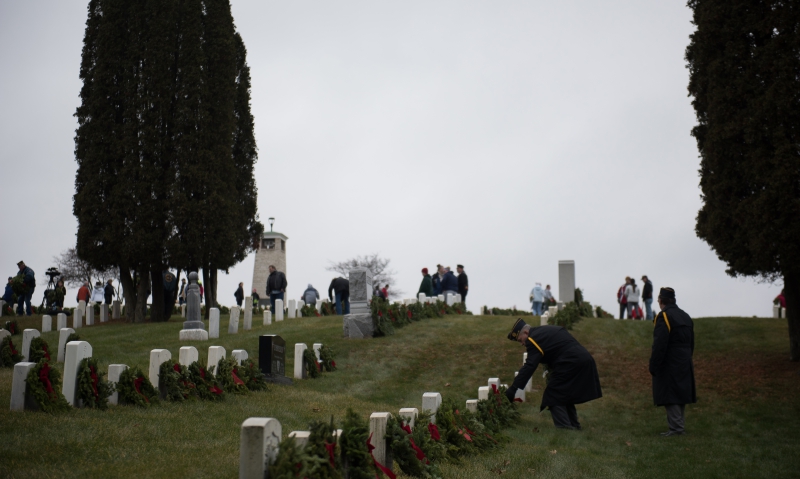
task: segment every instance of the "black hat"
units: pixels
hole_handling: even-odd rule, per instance
[[[516,341],[519,333],[523,327],[528,326],[520,317],[515,323],[511,331],[507,336],[509,340]]]
[[[464,268],[464,266],[460,264],[457,264],[457,268],[465,269]]]
[[[24,261],[19,261],[17,264],[17,266],[21,266],[25,265]]]
[[[675,292],[673,288],[667,287],[663,287],[660,289],[659,296],[657,297],[664,299],[670,299],[674,300],[676,296],[675,297]]]

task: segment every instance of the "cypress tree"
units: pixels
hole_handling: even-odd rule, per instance
[[[787,308],[791,360],[800,361],[800,244],[797,240],[800,230],[800,160],[797,146],[800,139],[800,109],[797,101],[800,88],[800,7],[796,2],[773,2],[754,0],[690,0],[688,6],[693,10],[696,29],[686,50],[686,58],[690,72],[689,90],[699,124],[692,130],[701,156],[700,178],[703,205],[697,216],[696,233],[709,244],[726,264],[730,276],[753,276],[769,281],[783,279]]]

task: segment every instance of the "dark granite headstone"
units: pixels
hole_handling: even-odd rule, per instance
[[[267,381],[283,384],[292,384],[292,379],[285,377],[285,358],[286,352],[285,341],[279,335],[263,335],[259,337],[259,368],[266,377]]]

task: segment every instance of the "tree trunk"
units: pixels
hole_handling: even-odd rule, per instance
[[[147,292],[149,285],[149,273],[146,267],[140,267],[137,271],[137,275],[139,279],[139,283],[137,287],[137,299],[134,317],[134,323],[143,323],[145,319],[147,308]]]
[[[212,267],[209,273],[211,278],[212,299],[211,301],[212,307],[218,307],[217,295],[218,271],[215,267]]]
[[[786,308],[790,346],[790,361],[800,361],[800,274],[795,272],[784,274],[784,296],[786,300]]]
[[[125,303],[125,317],[128,322],[134,322],[134,312],[137,304],[136,289],[134,285],[134,281],[130,273],[129,267],[125,265],[121,265],[119,268],[120,273],[119,276]],[[117,298],[120,299],[118,294]]]
[[[209,319],[211,305],[210,300],[211,290],[210,286],[209,277],[209,269],[206,264],[202,269],[202,273],[203,281],[205,285],[204,290],[204,294],[206,306],[205,308],[204,319],[207,320]]]
[[[164,308],[165,298],[162,272],[163,268],[162,264],[159,262],[151,266],[150,272],[152,296],[151,317],[151,322],[165,322]]]

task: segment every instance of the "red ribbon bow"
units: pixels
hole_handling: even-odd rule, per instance
[[[412,317],[412,311],[410,310],[408,310],[407,313],[408,318],[411,319]]]
[[[209,389],[209,391],[215,394],[220,395],[224,392],[219,388],[216,386],[211,386]]]
[[[424,459],[425,464],[429,464],[429,462],[426,457],[424,453],[415,443],[412,436],[411,438],[409,435],[409,438],[411,445],[413,449],[416,453],[416,458],[421,461],[423,461]]]
[[[42,349],[44,353],[46,359],[49,361],[51,360],[47,347],[46,343],[43,343],[42,345]]]
[[[335,361],[331,361],[331,365],[334,369],[336,366],[336,365]]]
[[[375,465],[379,470],[385,474],[391,479],[396,479],[396,476],[391,469],[388,468],[379,463],[375,458],[372,451],[376,448],[371,443],[372,434],[371,432],[367,442],[368,451],[373,459]],[[376,478],[378,477],[376,474]]]
[[[441,438],[438,428],[435,424],[431,423],[428,424],[428,429],[432,439],[438,442]]]
[[[231,373],[235,384],[238,385],[244,385],[244,383],[236,374],[237,369],[234,367]]]
[[[402,431],[403,430],[408,434],[412,434],[412,431],[409,425],[407,424],[406,424],[401,427]]]
[[[335,461],[334,456],[335,444],[331,443],[325,442],[325,447],[327,451],[329,456],[329,460],[331,467],[335,469]]]
[[[143,394],[142,393],[140,388],[142,383],[143,383],[144,379],[143,377],[139,377],[134,380],[134,387],[137,393],[143,397],[148,404],[150,402],[148,398]]]
[[[96,399],[99,399],[99,395],[97,387],[98,381],[98,377],[95,366],[89,366],[90,370],[90,376],[92,380],[92,383],[93,393]]]
[[[498,388],[497,388],[496,384],[491,384],[492,389],[494,394],[499,394]]]
[[[9,337],[9,346],[11,350],[12,355],[14,355],[18,354],[17,350],[15,350],[13,343]]]
[[[54,393],[51,382],[50,383],[49,376],[50,368],[48,363],[44,363],[42,367],[39,372],[39,379],[43,384],[48,394],[48,395],[52,396]]]
[[[180,365],[177,363],[176,362],[173,366],[173,370],[176,372],[180,373]]]

